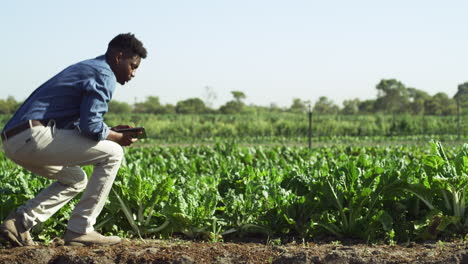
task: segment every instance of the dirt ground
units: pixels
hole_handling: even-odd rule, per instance
[[[468,244],[463,242],[452,242],[412,243],[404,245],[376,245],[354,244],[350,245],[333,243],[324,244],[312,243],[290,243],[283,245],[274,245],[270,243],[248,242],[202,242],[178,240],[125,240],[121,244],[109,246],[76,247],[64,246],[62,239],[57,239],[48,245],[42,245],[26,247],[15,247],[1,246],[0,251],[0,263],[96,263],[177,263],[181,264],[204,263],[218,263],[222,264],[237,263],[442,263],[468,263]]]

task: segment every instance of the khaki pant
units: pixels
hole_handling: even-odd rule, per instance
[[[123,157],[123,148],[118,144],[108,140],[94,141],[83,136],[76,130],[69,130],[55,129],[54,124],[46,127],[40,126],[32,127],[4,141],[3,146],[6,156],[16,163],[36,174],[56,181],[41,192],[34,198],[28,201],[17,210],[24,215],[24,225],[28,230],[39,222],[43,222],[79,193],[84,190],[82,197],[74,209],[68,223],[68,229],[76,233],[85,234],[91,232],[96,221],[96,217],[100,214],[109,193]],[[78,166],[94,165],[94,170],[89,180],[85,172]]]

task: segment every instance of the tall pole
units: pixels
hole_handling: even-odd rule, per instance
[[[460,100],[458,96],[456,100],[457,104],[457,125],[458,141],[462,140],[461,139],[461,134],[460,117]]]
[[[312,146],[312,115],[311,106],[309,103],[309,107],[308,116],[309,121],[308,138],[308,144],[310,150]]]

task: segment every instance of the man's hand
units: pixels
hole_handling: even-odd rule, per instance
[[[136,134],[134,133],[123,133],[115,132],[114,129],[118,129],[131,128],[131,126],[127,125],[117,125],[119,126],[112,127],[108,136],[107,139],[115,142],[122,146],[128,146],[132,144],[137,141]]]
[[[115,126],[110,129],[112,130],[121,129],[132,128],[132,126],[126,125],[117,125],[119,126]]]

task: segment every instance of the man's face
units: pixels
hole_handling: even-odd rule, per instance
[[[121,53],[116,57],[115,63],[116,62],[113,68],[114,73],[116,77],[118,83],[122,85],[129,81],[135,76],[135,72],[137,68],[138,68],[141,61],[141,58],[137,55],[135,55],[127,56]]]

